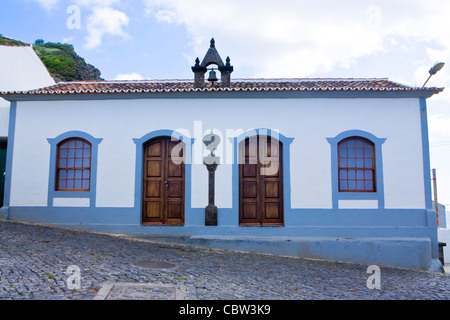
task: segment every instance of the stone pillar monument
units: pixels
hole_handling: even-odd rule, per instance
[[[203,141],[206,146],[209,151],[210,149],[210,154],[203,159],[208,171],[208,205],[205,209],[205,226],[217,226],[217,215],[218,211],[215,202],[215,172],[217,167],[220,163],[220,157],[214,156],[214,151],[216,147],[220,142],[220,136],[210,133],[203,138]]]

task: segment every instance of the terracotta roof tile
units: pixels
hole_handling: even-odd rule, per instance
[[[0,46],[17,47],[30,47],[33,45],[29,44],[23,43],[24,44],[18,43],[0,43]]]
[[[84,94],[120,94],[143,93],[176,92],[209,92],[232,91],[431,91],[435,93],[441,92],[444,88],[416,88],[397,83],[384,78],[378,79],[357,79],[353,78],[343,79],[310,79],[237,79],[231,83],[231,88],[223,88],[218,84],[206,83],[205,88],[199,89],[194,87],[194,82],[191,80],[147,80],[125,81],[97,81],[67,82],[59,83],[55,85],[34,90],[17,92],[3,92],[2,95],[61,95]]]

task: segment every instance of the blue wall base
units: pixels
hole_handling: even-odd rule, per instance
[[[252,252],[297,257],[356,263],[368,265],[373,265],[432,271],[443,271],[439,259],[431,259],[431,241],[427,238],[360,238],[356,239],[334,238],[327,238],[277,237],[248,237],[214,236],[207,236],[175,237],[166,241],[180,242],[194,245],[214,248],[235,250],[245,252]]]
[[[8,220],[9,216],[9,207],[1,207],[0,210],[0,219],[7,220]]]
[[[444,267],[440,260],[438,259],[432,259],[430,268],[428,269],[429,271],[440,272],[445,272]]]

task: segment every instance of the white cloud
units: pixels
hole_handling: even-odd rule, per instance
[[[63,36],[62,43],[69,43],[73,41],[74,37],[64,37]]]
[[[441,114],[432,114],[428,117],[430,137],[430,141],[433,142],[438,142],[450,137],[450,117],[447,117]],[[450,140],[449,143],[450,145]]]
[[[143,80],[144,78],[143,76],[138,73],[130,73],[126,74],[118,74],[115,78],[114,80]]]
[[[336,65],[349,65],[357,58],[383,49],[383,40],[377,29],[380,23],[380,11],[375,6],[363,5],[353,1],[351,9],[342,2],[329,1],[311,2],[282,0],[278,1],[261,0],[255,1],[230,0],[225,2],[213,0],[207,2],[200,0],[185,1],[179,0],[146,0],[148,12],[161,22],[184,24],[191,38],[195,52],[203,53],[212,35],[216,38],[218,46],[233,48],[229,56],[238,58],[239,63],[251,66],[256,70],[255,76],[307,76],[318,70],[330,70]]]
[[[86,27],[88,34],[85,38],[86,41],[84,45],[86,49],[93,49],[99,47],[102,43],[104,36],[117,36],[126,39],[130,37],[128,33],[124,31],[123,27],[128,25],[129,21],[129,17],[124,12],[108,7],[93,7],[91,15],[87,19]]]
[[[121,5],[121,0],[74,0],[76,4],[89,8],[89,7],[93,8],[94,7],[109,7],[113,5]]]
[[[402,39],[416,38],[427,42],[431,45],[440,45],[450,49],[450,24],[446,16],[450,9],[450,2],[446,0],[399,0],[395,1],[379,0],[375,6],[373,0],[363,0],[359,1],[345,0],[340,1],[326,0],[317,1],[283,0],[276,1],[268,0],[230,0],[226,1],[214,0],[143,0],[148,14],[161,22],[182,25],[187,29],[195,55],[202,57],[211,37],[215,37],[219,52],[234,59],[235,71],[239,70],[238,63],[254,70],[253,76],[286,77],[300,77],[329,72],[338,67],[349,68],[361,58],[378,54],[388,54],[388,47],[402,47]],[[221,51],[223,47],[228,48],[229,52]],[[190,63],[196,58],[192,55]]]
[[[42,6],[47,10],[49,11],[55,8],[59,1],[60,0],[31,0],[38,3]]]
[[[112,6],[121,6],[123,0],[73,0],[71,5],[76,5],[83,8],[83,15],[87,12],[86,25],[82,27],[87,31],[87,34],[84,45],[86,49],[91,49],[98,48],[102,43],[105,36],[116,36],[125,39],[130,37],[128,33],[123,28],[129,24],[129,17],[122,11],[112,8]],[[53,10],[60,1],[61,0],[31,0],[40,4],[48,11]]]

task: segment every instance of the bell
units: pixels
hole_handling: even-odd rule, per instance
[[[213,70],[215,69],[211,70],[209,74],[208,81],[215,82],[213,81],[218,81],[218,79],[216,75],[216,72]]]

